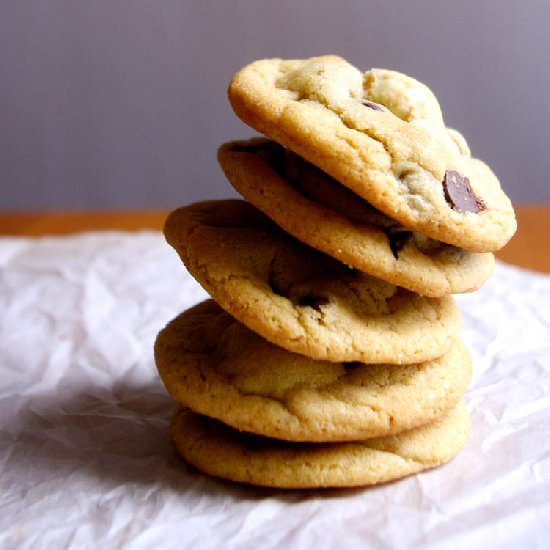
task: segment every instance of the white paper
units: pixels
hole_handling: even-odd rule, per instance
[[[166,421],[174,406],[157,376],[152,356],[152,345],[157,331],[178,312],[206,297],[158,233],[99,233],[60,238],[0,240],[0,545],[5,548],[283,548],[549,548],[550,539],[550,277],[499,264],[492,279],[477,293],[457,297],[463,314],[463,338],[474,356],[474,376],[466,397],[474,422],[468,445],[456,459],[443,467],[372,489],[288,492],[258,489],[222,482],[201,475],[180,461],[169,440]]]

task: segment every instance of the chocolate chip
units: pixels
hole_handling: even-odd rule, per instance
[[[320,306],[329,304],[328,298],[321,296],[307,295],[299,298],[297,303],[301,306],[305,306],[310,307],[320,312]]]
[[[395,259],[398,259],[398,254],[403,248],[411,239],[413,234],[411,231],[399,229],[397,230],[392,230],[391,228],[385,231],[388,239],[390,248]]]
[[[377,111],[384,111],[384,109],[382,107],[375,103],[371,102],[367,100],[361,100],[361,103],[365,106]]]
[[[356,368],[362,365],[363,364],[357,361],[353,361],[351,362],[346,362],[342,363],[343,367],[347,369],[351,369]]]
[[[459,211],[464,211],[476,213],[486,209],[484,201],[476,196],[472,189],[468,178],[453,170],[447,170],[442,183],[445,198],[448,204],[453,208]]]

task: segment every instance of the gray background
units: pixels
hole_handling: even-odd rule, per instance
[[[376,66],[401,70],[428,84],[440,98],[447,124],[464,132],[475,155],[489,163],[514,201],[550,201],[548,172],[550,135],[549,0],[496,0],[286,1],[40,0],[1,0],[0,11],[0,210],[36,209],[170,207],[201,198],[235,195],[215,162],[216,149],[221,142],[253,134],[233,114],[224,94],[230,77],[239,68],[254,59],[266,57],[307,57],[324,53],[339,53],[361,68]]]

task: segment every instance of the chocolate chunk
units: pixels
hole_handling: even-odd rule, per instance
[[[361,100],[361,103],[365,106],[370,108],[374,110],[380,111],[384,111],[384,109],[382,107],[375,103],[371,102],[367,100]]]
[[[388,238],[390,248],[395,259],[398,259],[398,254],[409,241],[412,237],[412,232],[407,230],[392,230],[391,228],[385,231]]]
[[[347,369],[351,369],[356,368],[362,365],[363,364],[357,361],[353,361],[351,362],[346,362],[342,363],[343,367]]]
[[[484,201],[476,196],[472,189],[468,178],[453,170],[447,170],[442,184],[445,198],[448,204],[453,208],[459,211],[464,211],[476,213],[486,209]]]
[[[311,307],[316,310],[320,312],[320,306],[328,304],[329,302],[328,298],[321,296],[307,295],[299,298],[297,303],[301,306]]]

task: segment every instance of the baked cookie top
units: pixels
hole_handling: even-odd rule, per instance
[[[228,94],[235,113],[247,124],[292,150],[330,175],[390,217],[405,226],[435,239],[475,252],[490,252],[503,247],[517,229],[512,204],[501,188],[498,180],[487,165],[471,156],[465,140],[458,132],[445,127],[439,104],[430,89],[414,79],[394,71],[375,69],[363,73],[338,56],[324,56],[303,60],[268,59],[254,62],[240,70],[231,81]]]
[[[422,364],[401,366],[319,361],[287,351],[266,341],[230,316],[212,300],[208,300],[183,313],[171,322],[159,333],[155,345],[155,357],[158,370],[169,393],[181,404],[197,412],[217,419],[237,429],[283,440],[320,442],[356,440],[397,433],[432,421],[456,405],[463,396],[471,375],[471,360],[465,347],[457,340],[446,354],[437,359]]]
[[[359,361],[367,363],[417,363],[438,357],[447,351],[459,330],[459,314],[452,297],[432,298],[422,297],[352,269],[304,245],[286,234],[250,204],[239,200],[199,202],[175,211],[167,218],[164,231],[167,241],[178,253],[189,271],[215,300],[233,316],[266,339],[284,348],[313,358],[334,361]]]
[[[465,444],[470,430],[470,420],[465,404],[461,403],[447,414],[430,424],[392,436],[345,443],[305,443],[285,442],[239,432],[211,419],[180,408],[174,415],[171,424],[171,435],[178,450],[185,460],[200,470],[210,475],[238,482],[262,486],[285,488],[347,487],[372,485],[398,479],[441,464],[453,458]]]
[[[449,294],[473,291],[481,286],[493,272],[495,258],[489,253],[473,253],[432,239],[410,230],[373,208],[370,204],[310,163],[271,140],[258,138],[245,141],[237,141],[224,144],[219,150],[218,157],[221,166],[232,185],[248,200],[294,237],[352,267],[425,296],[437,297]]]

